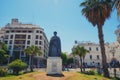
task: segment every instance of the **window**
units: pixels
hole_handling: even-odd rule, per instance
[[[96,51],[98,51],[98,47],[96,47]]]
[[[90,52],[91,51],[91,47],[89,47]]]
[[[11,32],[14,32],[14,30],[11,30]]]
[[[38,41],[35,41],[36,46],[38,43]]]
[[[92,55],[90,55],[90,59],[92,59]]]
[[[36,35],[36,39],[38,39],[38,35]]]
[[[24,56],[24,52],[22,50],[21,55],[22,56]]]
[[[27,41],[27,44],[30,44],[30,41]]]
[[[9,31],[6,31],[6,33],[9,33]]]
[[[99,55],[97,55],[97,59],[99,59]]]
[[[98,66],[100,66],[100,63],[98,61]]]
[[[42,40],[42,36],[40,36],[41,41]]]
[[[12,46],[9,46],[9,50],[13,49],[12,48]]]
[[[9,35],[5,35],[5,39],[8,39]]]
[[[24,30],[21,32],[25,33],[28,31]]]
[[[19,32],[18,33],[22,31],[18,30],[15,32]]]
[[[44,48],[44,52],[45,54],[45,50]]]
[[[28,39],[31,39],[31,35],[28,35]]]
[[[39,30],[37,30],[36,33],[39,33]]]
[[[13,39],[13,35],[12,36],[11,34],[10,39]]]
[[[42,34],[42,31],[39,32]]]
[[[30,33],[32,33],[32,31],[27,31]]]
[[[41,45],[41,41],[39,41],[39,45]]]
[[[10,40],[9,44],[12,44],[12,40]]]
[[[22,49],[26,48],[24,47],[26,46],[22,46]]]
[[[5,41],[6,45],[8,42],[9,41]]]

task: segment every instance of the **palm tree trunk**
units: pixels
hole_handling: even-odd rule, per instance
[[[80,55],[80,63],[81,61],[80,69],[82,73],[82,59]]]
[[[31,55],[31,64],[30,67],[32,73],[33,71],[33,55]]]
[[[84,56],[83,59],[83,72],[85,72],[85,67]]]
[[[29,69],[31,65],[31,55],[29,55]]]
[[[99,40],[101,51],[102,63],[103,73],[104,77],[109,77],[109,72],[106,64],[107,64],[106,54],[105,53],[104,40],[103,36],[102,25],[98,25],[97,28],[98,26],[98,32]]]

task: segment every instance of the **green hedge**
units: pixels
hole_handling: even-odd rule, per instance
[[[95,75],[95,71],[94,70],[90,70],[90,71],[83,72],[86,74],[91,75]]]
[[[27,66],[27,64],[18,59],[14,61],[9,64],[8,65],[9,68],[13,70],[13,74],[14,74],[18,75],[20,71],[26,68]]]

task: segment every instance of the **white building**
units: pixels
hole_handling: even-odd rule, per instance
[[[0,29],[0,42],[3,42],[4,30],[5,29]]]
[[[26,58],[26,54],[24,53],[24,49],[32,45],[38,46],[41,50],[42,50],[43,54],[41,57],[41,58],[46,59],[48,55],[48,46],[49,44],[46,36],[43,29],[41,27],[31,24],[24,24],[19,22],[18,19],[13,19],[12,18],[11,23],[9,23],[1,29],[0,34],[1,37],[3,37],[4,40],[3,41],[7,44],[9,51],[10,58],[11,57],[19,57],[23,60],[27,59]],[[37,57],[35,58],[40,59],[40,56],[38,55],[35,56]],[[0,38],[1,39],[2,41],[2,38]]]
[[[102,65],[102,60],[100,46],[99,44],[92,42],[78,42],[73,46],[75,47],[77,45],[83,46],[84,48],[90,51],[85,57],[85,65],[86,65],[90,67],[94,66],[97,67]],[[118,27],[118,28],[115,32],[115,33],[117,36],[117,40],[115,42],[111,43],[105,43],[105,51],[107,59],[108,66],[110,63],[112,67],[114,64],[114,63],[118,62],[117,63],[117,64],[120,63],[120,27]]]

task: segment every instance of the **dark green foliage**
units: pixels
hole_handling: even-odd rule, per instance
[[[67,65],[67,56],[65,52],[62,52],[61,56],[62,60],[62,64],[65,65]]]
[[[2,77],[7,75],[7,68],[3,67],[0,67],[0,76]]]
[[[120,78],[119,77],[115,77],[111,80],[120,80]]]
[[[6,53],[8,50],[7,45],[3,42],[1,43],[0,43],[2,47],[1,49],[5,51]]]
[[[69,58],[68,57],[67,62],[68,65],[73,63],[73,58]]]
[[[14,74],[18,75],[20,71],[26,68],[27,66],[27,64],[18,59],[14,61],[9,64],[8,65],[9,68],[13,70],[13,74]]]
[[[88,71],[84,72],[85,74],[90,75],[95,75],[95,71],[93,70]]]
[[[14,60],[19,59],[20,59],[20,52],[19,51],[15,51],[13,54],[13,58]]]
[[[7,45],[4,43],[0,43],[0,65],[7,63],[8,56],[8,52]]]

